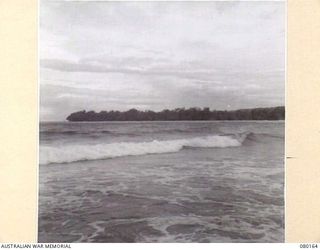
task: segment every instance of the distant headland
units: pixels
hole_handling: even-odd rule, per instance
[[[277,107],[245,109],[229,111],[225,110],[226,111],[211,110],[208,108],[187,108],[189,109],[182,108],[178,108],[171,110],[166,109],[159,112],[148,110],[144,111],[140,111],[136,109],[131,109],[127,111],[102,111],[98,113],[94,111],[85,111],[85,110],[72,113],[65,119],[72,122],[85,121],[168,121],[191,120],[284,120],[285,116],[285,109],[282,105]]]

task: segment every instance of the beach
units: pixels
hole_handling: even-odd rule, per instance
[[[83,122],[75,123],[61,122],[40,124],[39,209],[39,242],[284,242],[284,121],[171,121],[169,122]]]

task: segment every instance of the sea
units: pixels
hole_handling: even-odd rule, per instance
[[[284,242],[284,121],[151,121],[149,122],[40,122],[38,242],[218,242]]]

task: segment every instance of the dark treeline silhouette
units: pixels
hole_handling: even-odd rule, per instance
[[[69,121],[165,121],[188,120],[283,120],[285,117],[285,108],[282,106],[280,107],[246,109],[242,109],[231,111],[223,111],[211,110],[208,108],[191,108],[187,109],[183,108],[179,108],[172,110],[165,109],[165,110],[158,112],[148,110],[144,111],[140,111],[136,109],[132,109],[123,112],[117,111],[102,111],[98,113],[91,111],[87,112],[84,110],[70,114],[66,119]]]

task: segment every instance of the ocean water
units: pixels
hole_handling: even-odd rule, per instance
[[[39,209],[39,217],[38,238],[39,242],[284,242],[284,121],[179,121],[177,122],[122,122],[40,123]]]

